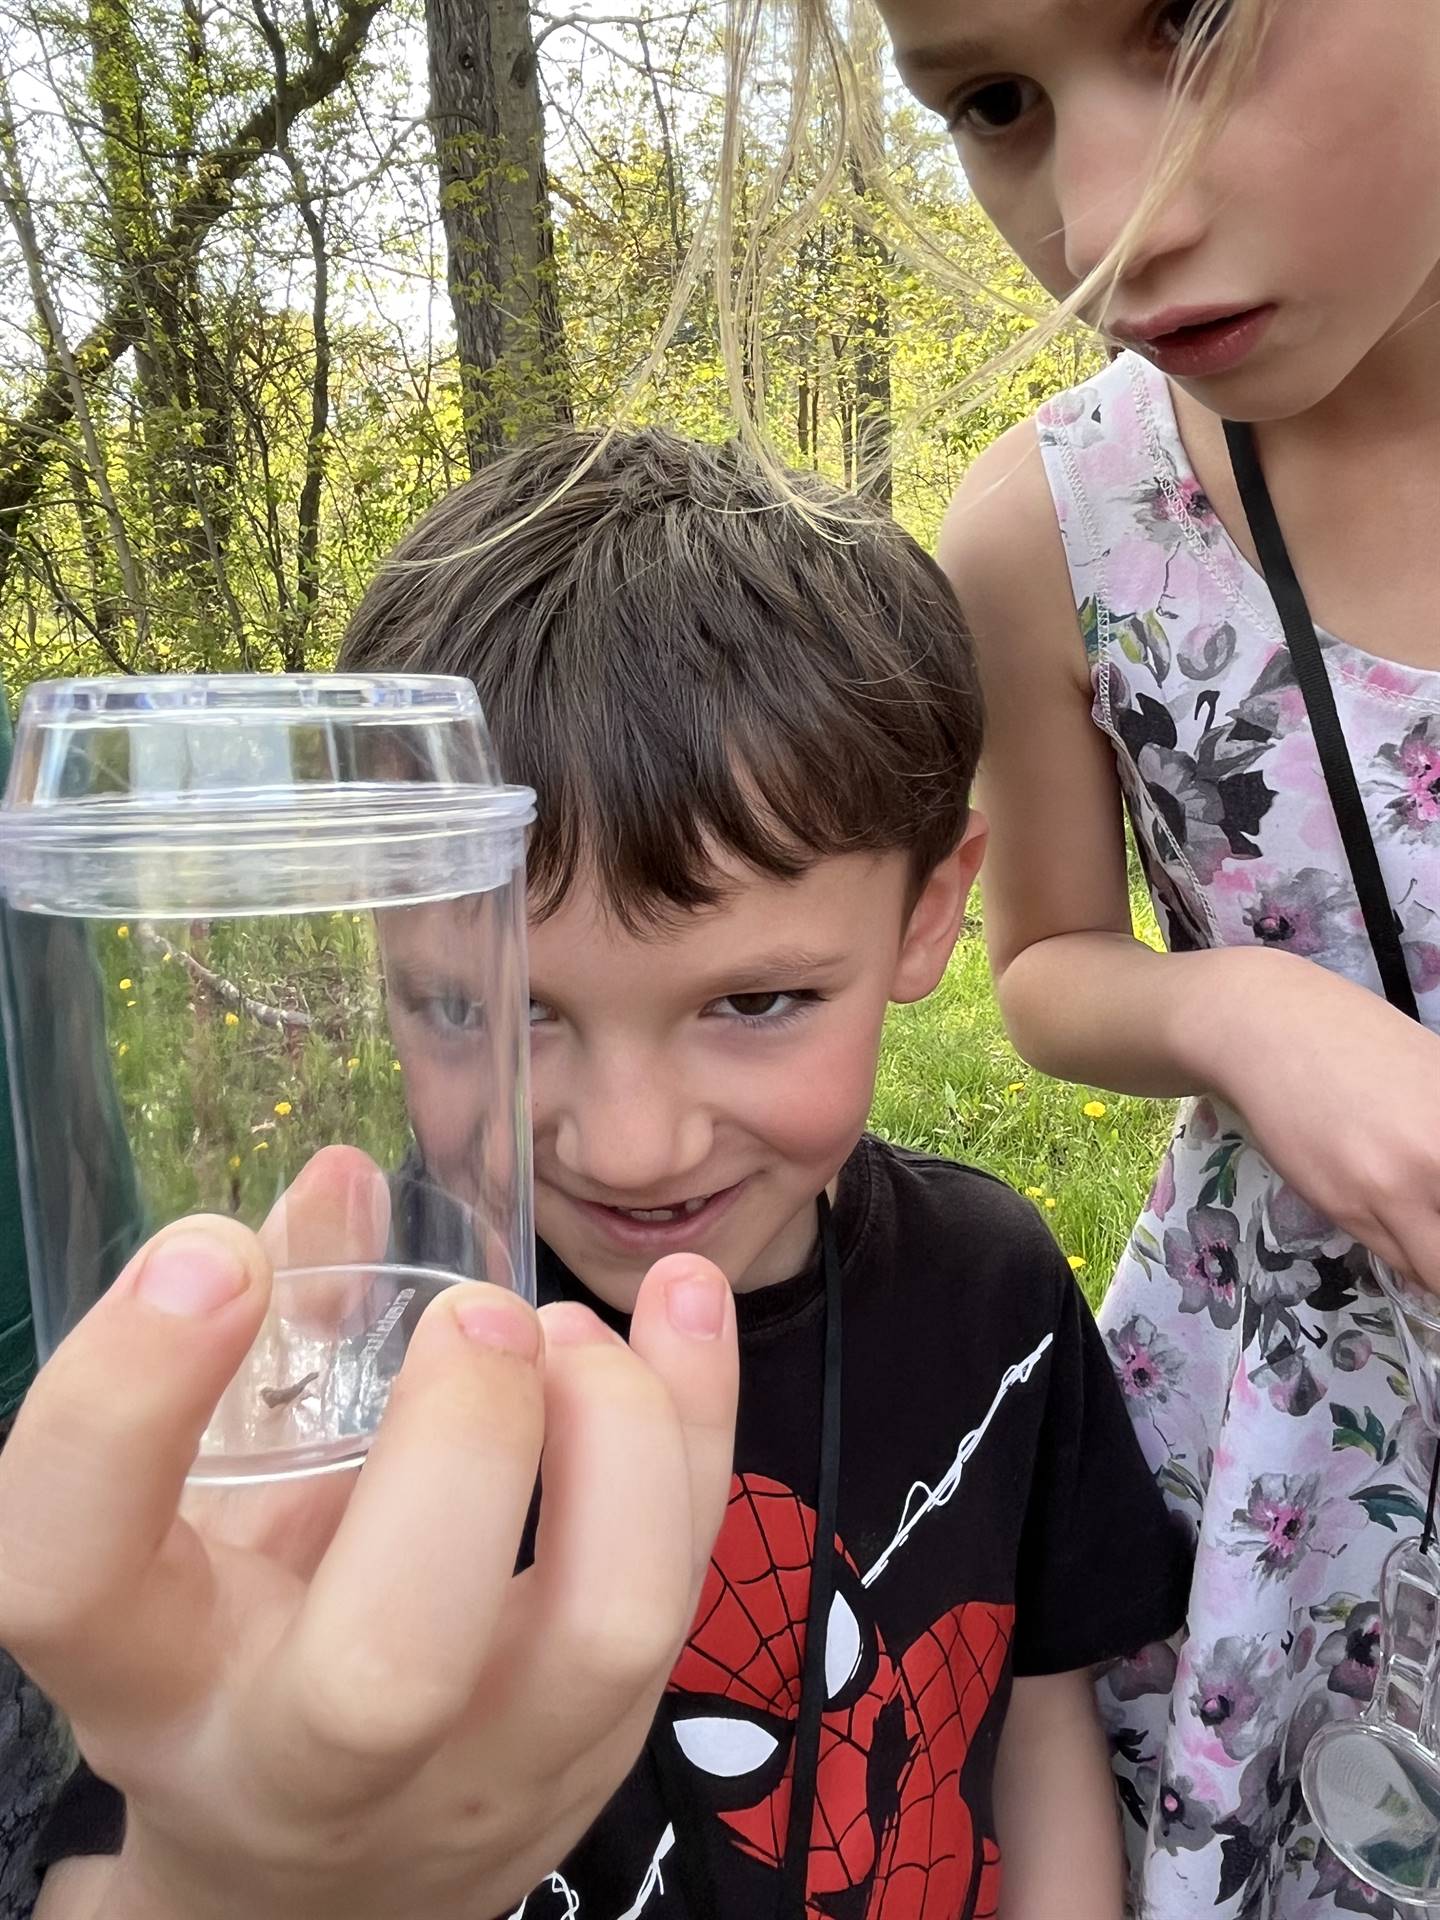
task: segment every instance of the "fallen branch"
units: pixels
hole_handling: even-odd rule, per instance
[[[273,1005],[246,993],[235,983],[207,968],[190,954],[172,943],[147,922],[138,922],[137,937],[142,949],[179,964],[192,980],[230,1009],[272,1029],[314,1032],[325,1038],[337,1038],[335,1030],[317,1021],[311,1014],[299,1009],[288,1009]]]

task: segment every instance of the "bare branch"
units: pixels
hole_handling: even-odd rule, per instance
[[[154,266],[186,255],[198,247],[232,203],[236,185],[300,115],[341,86],[385,0],[340,0],[337,23],[330,39],[288,78],[284,90],[261,102],[228,140],[197,155],[193,176],[168,226],[143,264]],[[20,525],[38,490],[48,452],[57,429],[75,414],[74,390],[62,367],[54,370],[30,405],[0,441],[0,586],[14,550]],[[132,346],[144,324],[130,281],[125,281],[110,308],[73,351],[75,375],[82,391],[88,391]]]
[[[141,574],[115,498],[76,359],[68,343],[50,288],[20,166],[8,90],[0,79],[0,196],[25,263],[35,306],[45,334],[48,352],[55,362],[79,430],[119,564],[139,641],[148,639],[148,617]]]

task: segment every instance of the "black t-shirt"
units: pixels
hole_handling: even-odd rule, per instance
[[[1130,1652],[1181,1627],[1188,1581],[1188,1546],[1169,1520],[1141,1456],[1092,1318],[1043,1220],[1007,1186],[977,1171],[864,1139],[841,1171],[833,1218],[842,1299],[843,1359],[834,1596],[829,1611],[806,1910],[818,1920],[977,1920],[994,1912],[999,1866],[991,1804],[994,1759],[1012,1677],[1069,1671]],[[742,1365],[735,1480],[694,1629],[674,1673],[645,1755],[580,1846],[524,1903],[524,1920],[768,1920],[778,1909],[816,1528],[826,1297],[820,1255],[802,1275],[737,1299]],[[103,1851],[104,1789],[80,1782],[59,1811],[68,1851]],[[542,1294],[586,1297],[570,1275],[542,1255]]]

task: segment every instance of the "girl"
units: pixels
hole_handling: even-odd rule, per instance
[[[1440,298],[1440,19],[1429,0],[1248,0],[1199,6],[1130,0],[881,0],[902,76],[952,129],[972,188],[1031,271],[1124,349],[1103,374],[1053,403],[977,461],[950,512],[941,552],[981,646],[990,719],[982,803],[993,824],[985,913],[998,994],[1016,1045],[1041,1070],[1142,1095],[1185,1095],[1173,1141],[1104,1306],[1107,1340],[1154,1470],[1199,1542],[1187,1640],[1109,1673],[1102,1687],[1132,1833],[1138,1904],[1147,1916],[1290,1916],[1392,1911],[1347,1876],[1311,1827],[1296,1784],[1306,1740],[1329,1717],[1358,1713],[1373,1685],[1380,1567],[1388,1549],[1422,1522],[1432,1446],[1412,1402],[1366,1249],[1440,1290]],[[1307,704],[1249,525],[1264,523],[1266,482],[1284,539],[1266,555],[1273,588],[1289,551],[1318,633],[1322,684]],[[1380,886],[1353,877],[1308,710],[1329,687],[1360,799],[1358,870],[1372,841]],[[1131,936],[1121,806],[1130,812],[1170,951],[1158,956]],[[1281,585],[1297,649],[1311,628]]]

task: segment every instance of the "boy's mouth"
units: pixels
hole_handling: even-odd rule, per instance
[[[611,1206],[607,1209],[628,1219],[643,1223],[668,1223],[677,1219],[694,1217],[706,1207],[714,1196],[709,1194],[684,1200],[676,1204],[647,1209]]]
[[[630,1207],[584,1199],[571,1199],[609,1241],[629,1252],[656,1255],[666,1252],[698,1250],[703,1237],[726,1211],[745,1183],[741,1180],[726,1187],[648,1207]]]

